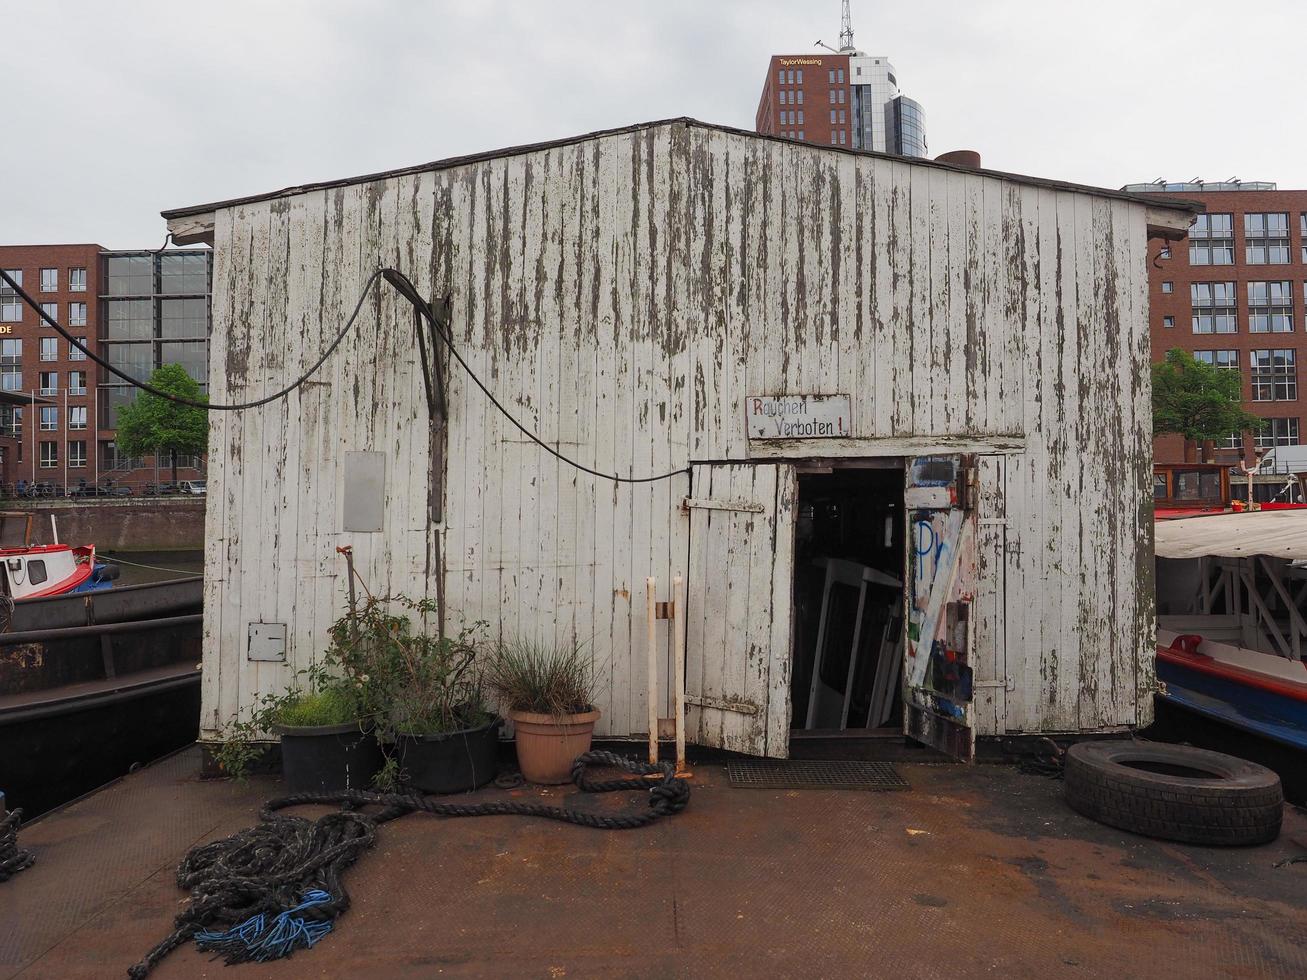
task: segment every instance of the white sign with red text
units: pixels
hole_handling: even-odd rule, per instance
[[[749,439],[797,439],[850,437],[850,396],[842,394],[823,395],[779,395],[749,396],[745,402],[746,430]]]

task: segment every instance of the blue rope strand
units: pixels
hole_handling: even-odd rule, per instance
[[[312,889],[305,894],[301,904],[282,912],[269,923],[265,915],[260,913],[223,932],[204,930],[194,934],[198,950],[222,955],[229,964],[251,960],[261,962],[288,956],[301,945],[309,949],[331,931],[334,923],[331,919],[308,919],[298,914],[332,900],[331,894],[319,889]]]

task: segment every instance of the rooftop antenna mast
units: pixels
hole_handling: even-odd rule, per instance
[[[842,5],[842,24],[840,36],[840,45],[841,51],[853,49],[853,30],[851,26],[851,21],[850,0],[843,0]]]

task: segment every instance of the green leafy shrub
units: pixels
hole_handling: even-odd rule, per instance
[[[433,599],[417,600],[399,596],[388,599],[369,598],[354,612],[343,617],[331,626],[332,647],[327,660],[342,671],[359,693],[366,713],[383,734],[441,734],[478,726],[490,720],[477,667],[476,637],[486,624],[480,622],[464,628],[456,637],[440,637],[423,628],[438,612]],[[389,611],[392,605],[407,610],[407,615]]]
[[[255,742],[278,724],[296,727],[343,724],[354,721],[372,729],[387,756],[387,762],[376,785],[393,790],[402,779],[389,748],[396,734],[441,734],[480,726],[491,720],[477,666],[476,636],[486,625],[481,622],[465,628],[454,638],[434,635],[426,628],[438,610],[433,599],[414,601],[406,597],[369,597],[329,627],[331,642],[321,661],[299,675],[287,692],[260,697],[249,719],[231,725],[213,754],[224,773],[241,779],[261,752]]]
[[[581,643],[557,644],[519,639],[499,643],[485,659],[483,670],[485,682],[507,709],[546,714],[556,717],[591,711],[593,682],[590,658]]]

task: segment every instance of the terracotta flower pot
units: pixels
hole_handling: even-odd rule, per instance
[[[523,777],[529,782],[543,784],[559,784],[569,782],[571,766],[576,757],[589,750],[594,726],[601,714],[596,708],[586,712],[557,716],[535,712],[511,711],[508,714],[515,724],[515,742],[518,761]]]

